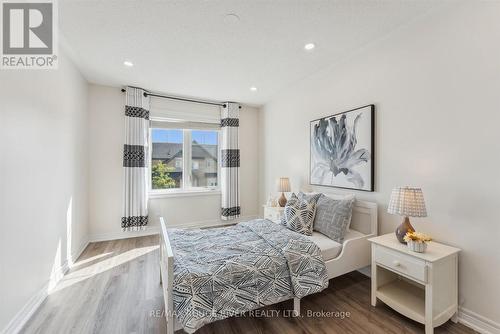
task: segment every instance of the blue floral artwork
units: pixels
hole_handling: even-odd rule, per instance
[[[310,131],[311,148],[310,177],[310,183],[314,185],[329,186],[369,191],[373,191],[373,138],[374,104],[312,121]]]

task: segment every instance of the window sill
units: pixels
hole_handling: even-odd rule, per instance
[[[221,191],[218,189],[213,190],[209,189],[210,190],[189,190],[167,191],[153,191],[149,192],[149,198],[152,199],[164,198],[179,197],[207,196],[220,195],[221,195]]]

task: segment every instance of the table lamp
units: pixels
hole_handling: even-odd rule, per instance
[[[287,201],[287,200],[284,194],[286,192],[290,192],[290,185],[289,178],[287,177],[282,177],[279,179],[278,190],[280,193],[281,191],[281,196],[278,200],[279,205],[280,207],[284,207],[286,205]]]
[[[404,217],[403,222],[397,228],[395,232],[397,239],[402,243],[407,244],[403,239],[407,232],[414,232],[415,230],[410,223],[409,217],[426,217],[427,215],[423,194],[421,188],[400,187],[396,187],[392,191],[387,212],[391,214],[396,214]]]

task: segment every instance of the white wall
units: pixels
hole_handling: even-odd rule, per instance
[[[400,222],[400,218],[385,213],[391,189],[399,185],[415,185],[423,188],[430,217],[412,220],[417,230],[429,233],[437,240],[460,247],[459,292],[461,306],[500,323],[500,288],[498,281],[500,274],[500,250],[497,239],[500,235],[500,226],[498,218],[500,180],[498,171],[500,146],[500,2],[470,2],[440,10],[362,50],[347,60],[322,71],[285,90],[265,106],[260,118],[261,178],[260,195],[261,203],[273,188],[276,177],[290,175],[294,191],[308,184],[309,152],[309,121],[321,117],[371,103],[376,104],[376,124],[375,193],[357,192],[358,198],[375,201],[380,204],[379,213],[380,233],[391,233]],[[332,188],[314,187],[315,191],[332,192],[346,192]],[[315,52],[322,52],[319,46]]]
[[[89,214],[91,239],[96,240],[110,238],[125,237],[137,235],[131,232],[121,232],[122,196],[122,151],[124,135],[124,96],[117,87],[109,87],[90,84],[89,93],[90,131],[90,204]],[[242,107],[240,115],[241,177],[241,196],[242,216],[256,216],[258,212],[258,110],[250,107]],[[150,227],[154,228],[158,226],[158,216],[164,216],[169,226],[190,225],[194,223],[220,223],[220,196],[208,195],[203,196],[150,199]],[[175,109],[177,104],[172,103]]]
[[[86,243],[88,233],[87,228],[88,141],[87,112],[87,82],[61,50],[58,70],[1,70],[0,77],[0,264],[0,330],[4,328],[30,298],[46,288],[52,276],[66,265],[66,261],[77,255]]]

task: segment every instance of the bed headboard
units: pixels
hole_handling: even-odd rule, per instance
[[[350,228],[354,230],[358,231],[364,234],[373,234],[374,236],[378,235],[378,227],[377,204],[373,202],[369,202],[356,200],[353,209],[353,213]]]
[[[350,228],[357,231],[367,235],[372,234],[375,236],[378,235],[378,221],[377,204],[374,202],[370,202],[366,201],[356,200],[353,207],[353,211]],[[345,197],[345,195],[325,194],[324,195],[334,199],[341,199]]]

